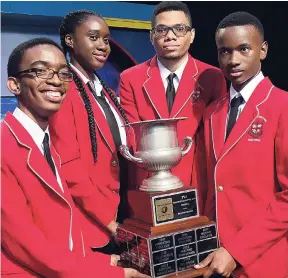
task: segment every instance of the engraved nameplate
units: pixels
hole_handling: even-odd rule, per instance
[[[167,275],[175,272],[176,270],[175,261],[172,261],[167,263],[156,265],[154,267],[154,277],[157,277]]]
[[[170,248],[173,247],[173,237],[172,235],[170,236],[161,237],[154,239],[152,239],[151,242],[152,252]]]
[[[174,222],[199,216],[198,209],[197,197],[197,193],[196,189],[191,189],[189,190],[157,196],[152,197],[153,202],[154,224],[155,226],[163,224],[172,223]]]

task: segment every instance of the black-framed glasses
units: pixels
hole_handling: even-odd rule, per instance
[[[157,37],[165,37],[171,29],[177,38],[178,37],[184,37],[189,30],[190,32],[193,28],[191,26],[181,25],[183,24],[178,24],[170,27],[165,25],[159,25],[153,28],[152,30]]]
[[[32,68],[30,69],[24,70],[19,72],[15,74],[15,78],[16,77],[22,74],[29,73],[35,73],[38,78],[45,79],[51,79],[53,78],[56,73],[59,79],[60,80],[64,82],[70,82],[73,80],[73,76],[72,72],[71,72],[66,69],[64,69],[57,71],[54,70],[49,68]]]

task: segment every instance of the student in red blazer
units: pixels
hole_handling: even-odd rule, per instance
[[[8,63],[8,79],[7,86],[18,99],[18,105],[13,114],[7,113],[1,125],[1,221],[1,276],[6,277],[95,277],[95,273],[101,273],[101,277],[125,277],[123,269],[111,265],[111,257],[100,253],[92,253],[87,246],[80,226],[81,220],[81,215],[76,209],[70,193],[64,179],[61,179],[61,170],[60,159],[53,146],[49,147],[48,117],[58,109],[66,94],[68,81],[71,81],[72,76],[68,69],[62,50],[55,42],[45,38],[31,40],[21,44],[11,53]],[[117,261],[117,257],[113,257],[114,265]],[[46,149],[44,145],[46,141]]]
[[[58,112],[49,119],[52,141],[60,155],[65,179],[71,191],[73,197],[79,208],[85,215],[85,220],[83,224],[84,232],[89,239],[89,246],[102,252],[111,254],[116,252],[114,242],[111,235],[116,233],[117,225],[117,218],[122,218],[118,211],[119,201],[120,181],[125,187],[126,169],[125,159],[118,154],[118,148],[121,143],[127,144],[126,135],[123,125],[128,122],[125,114],[118,102],[116,96],[101,79],[95,71],[103,66],[110,53],[109,39],[110,35],[108,26],[102,17],[91,11],[75,11],[65,16],[60,27],[60,34],[61,44],[65,54],[69,53],[71,63],[69,67],[73,73],[73,81],[67,96]],[[116,126],[112,126],[102,106],[101,101],[111,109]]]
[[[217,221],[219,234],[220,248],[208,256],[199,267],[210,266],[204,277],[208,277],[213,271],[227,277],[233,272],[233,277],[266,278],[283,278],[288,277],[288,93],[274,86],[268,77],[264,78],[261,69],[261,61],[266,57],[268,45],[264,40],[264,32],[262,24],[256,17],[244,12],[238,12],[229,15],[221,21],[216,32],[216,40],[220,67],[225,75],[231,82],[230,94],[210,105],[205,114],[205,136],[207,153],[209,186],[205,210],[206,214]],[[234,104],[239,100],[239,107]]]
[[[179,177],[186,187],[198,187],[199,201],[203,201],[202,188],[197,186],[201,183],[206,186],[205,168],[203,164],[205,156],[203,133],[201,122],[204,110],[207,105],[227,90],[224,78],[220,70],[194,58],[188,53],[189,48],[194,39],[195,31],[192,27],[192,20],[188,7],[183,2],[163,1],[155,7],[152,20],[152,30],[150,34],[150,38],[157,55],[143,63],[126,70],[121,74],[120,93],[121,104],[130,122],[149,120],[163,118],[189,117],[187,120],[179,121],[178,126],[178,136],[180,145],[184,137],[189,136],[194,139],[192,148],[177,166],[172,169],[173,174]],[[173,85],[176,92],[170,114],[167,102],[169,82],[166,78],[173,72],[177,75],[173,80]],[[131,187],[139,186],[148,173],[137,167],[135,179]]]

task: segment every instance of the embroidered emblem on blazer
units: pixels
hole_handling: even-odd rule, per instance
[[[267,122],[267,121],[264,117],[260,116],[258,116],[254,121],[251,126],[248,132],[249,135],[255,139],[259,139],[262,136],[263,132],[263,127],[265,122]]]
[[[192,97],[192,103],[194,104],[198,102],[200,100],[202,92],[203,92],[203,88],[198,84],[197,85],[192,93],[191,99]]]

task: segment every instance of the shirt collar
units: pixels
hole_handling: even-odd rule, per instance
[[[44,132],[37,123],[33,121],[30,117],[17,107],[16,107],[13,113],[13,115],[22,125],[30,135],[36,144],[41,150],[42,148],[43,141],[44,139],[45,133],[48,133],[49,137],[49,145],[50,143],[50,136],[48,128],[48,126]]]
[[[94,75],[94,80],[92,80],[94,84],[96,91],[97,94],[101,94],[99,93],[101,92],[103,87],[102,86],[100,82],[100,81],[96,75]],[[83,81],[86,84],[91,81],[82,73],[73,65],[70,62],[70,67],[71,65],[72,69],[76,71],[76,72]]]
[[[261,81],[264,79],[264,75],[263,74],[261,70],[260,72],[251,79],[238,93],[233,87],[231,83],[230,90],[230,103],[234,97],[237,96],[241,95],[246,103],[247,103],[253,92]]]
[[[157,56],[157,62],[161,77],[163,81],[164,82],[172,72],[165,67],[160,61]],[[183,62],[182,62],[174,73],[175,73],[180,83],[181,78],[188,61],[188,55],[187,53],[186,57]]]

